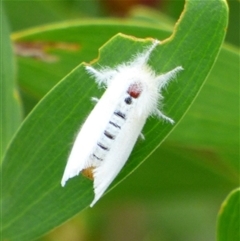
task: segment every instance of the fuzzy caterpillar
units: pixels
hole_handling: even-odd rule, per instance
[[[90,206],[92,207],[101,197],[127,161],[147,119],[151,115],[156,115],[160,118],[173,124],[173,120],[165,115],[158,107],[159,102],[163,99],[161,92],[176,75],[180,71],[184,69],[180,66],[164,74],[158,75],[147,65],[150,55],[160,42],[156,39],[151,46],[141,53],[139,53],[129,62],[120,64],[114,68],[103,68],[98,70],[90,66],[86,66],[86,71],[93,77],[99,86],[107,86],[106,90],[89,115],[79,132],[73,145],[61,182],[63,187],[67,180],[77,175],[81,172],[93,179],[94,191],[95,196]]]

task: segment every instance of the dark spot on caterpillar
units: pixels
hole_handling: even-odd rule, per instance
[[[109,151],[109,148],[98,142],[97,145],[104,150]]]
[[[93,153],[93,158],[94,156],[97,160],[102,161],[104,160],[100,158],[94,154]]]
[[[128,89],[127,92],[130,96],[136,99],[137,98],[138,98],[142,91],[142,88],[140,84],[138,83],[133,83],[135,84],[131,84]]]
[[[82,170],[81,172],[83,175],[91,180],[94,180],[93,171],[95,167],[89,167],[87,168]]]
[[[115,136],[105,130],[104,133],[104,135],[108,137],[110,139],[114,140],[115,138]]]
[[[129,95],[129,97],[125,98],[125,100],[124,100],[126,104],[130,105],[132,103],[132,99]]]
[[[115,127],[121,129],[121,127],[115,123],[111,121],[109,123]]]
[[[114,114],[120,117],[125,120],[126,117],[125,114],[120,111],[116,111],[115,113],[114,111]]]

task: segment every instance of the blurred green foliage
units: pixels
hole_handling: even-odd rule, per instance
[[[83,240],[110,240],[121,241],[144,240],[189,241],[213,240],[217,237],[215,230],[217,219],[217,214],[224,199],[231,190],[239,185],[239,60],[239,9],[240,2],[236,0],[229,1],[230,15],[225,44],[220,53],[219,57],[202,90],[187,114],[161,147],[139,168],[123,182],[114,189],[91,210],[86,210],[72,220],[39,240],[39,241],[70,240],[74,241]],[[108,17],[112,14],[106,8],[107,0],[103,5],[103,1],[65,1],[4,1],[3,4],[15,42],[21,35],[27,35],[26,29],[47,24],[58,23],[62,21],[70,20],[74,22],[78,20],[90,21],[90,18]],[[104,44],[93,37],[87,49],[80,56],[73,51],[69,54],[64,54],[61,48],[56,48],[50,53],[65,55],[64,67],[54,66],[54,73],[51,73],[54,63],[35,61],[22,56],[18,56],[16,80],[20,89],[26,116],[35,105],[57,82],[82,61],[88,62],[97,57],[97,52],[97,48]],[[159,6],[153,9],[134,7],[125,18],[142,21],[143,25],[154,22],[161,29],[163,38],[169,36],[167,30],[172,30],[174,22],[178,19],[185,1],[165,1],[158,2]],[[34,82],[24,77],[29,74],[32,69],[32,76],[36,75]],[[11,111],[18,116],[11,118],[19,124],[19,112]],[[8,56],[4,61],[13,62],[10,49]],[[117,26],[113,26],[113,33],[118,30]],[[37,72],[38,69],[45,69],[45,72]],[[13,127],[11,136],[17,128]],[[239,220],[239,216],[234,216],[235,220]],[[14,73],[15,69],[7,72]],[[93,44],[96,49],[90,48]],[[219,241],[224,239],[218,236]],[[235,205],[239,208],[237,200]],[[41,33],[37,36],[41,39]],[[43,31],[48,27],[44,26]]]

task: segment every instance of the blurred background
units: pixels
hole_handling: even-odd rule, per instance
[[[26,1],[18,0],[14,1],[8,0],[3,1],[10,25],[13,32],[41,25],[60,22],[61,21],[85,19],[103,17],[118,17],[125,18],[138,6],[143,6],[155,9],[165,14],[174,20],[178,19],[183,9],[184,4],[184,0],[78,0],[80,1],[72,0],[50,1],[47,0],[43,1]],[[230,11],[229,26],[227,31],[226,40],[229,43],[239,46],[240,42],[239,27],[239,0],[229,0],[228,3]]]
[[[225,172],[225,166],[221,164],[221,153],[216,153],[196,147],[188,146],[182,146],[172,140],[176,140],[170,136],[162,146],[130,176],[100,200],[93,209],[87,209],[69,221],[45,236],[38,239],[38,241],[137,241],[209,241],[215,239],[217,214],[221,204],[227,195],[238,183],[238,177],[229,170]],[[184,1],[179,0],[93,0],[77,1],[73,0],[51,1],[11,1],[5,0],[3,3],[12,33],[43,25],[72,20],[88,20],[92,18],[105,18],[110,17],[127,18],[137,12],[140,5],[145,8],[151,8],[160,14],[170,23],[174,23],[179,17],[183,9]],[[226,42],[229,46],[239,47],[240,41],[239,26],[240,2],[236,0],[228,1],[230,11],[229,26],[227,31]]]

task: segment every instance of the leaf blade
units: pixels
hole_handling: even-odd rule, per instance
[[[236,241],[240,239],[240,232],[239,227],[240,215],[239,217],[240,209],[240,188],[236,188],[238,189],[233,190],[227,197],[223,203],[219,212],[218,219],[217,236],[217,240],[219,241],[223,241],[227,240]]]
[[[0,54],[2,62],[1,67],[1,101],[0,105],[1,121],[1,139],[0,158],[1,160],[10,140],[20,124],[22,119],[22,111],[21,106],[20,99],[16,85],[15,80],[15,70],[13,54],[10,38],[9,39],[10,33],[7,20],[4,12],[2,6],[0,9],[0,13],[2,17],[1,31],[2,35]]]
[[[62,189],[60,185],[61,177],[74,134],[91,108],[89,101],[90,96],[100,95],[101,93],[85,71],[82,63],[68,75],[54,88],[44,98],[27,118],[11,145],[6,157],[2,171],[3,179],[3,200],[2,200],[4,223],[2,230],[4,238],[14,240],[26,240],[35,238],[54,227],[86,207],[92,199],[93,195],[91,182],[80,175],[69,182],[67,187]],[[197,21],[188,34],[187,42],[181,41],[180,43],[173,38],[159,46],[156,54],[152,56],[150,65],[159,72],[165,72],[182,63],[187,66],[185,73],[179,76],[177,85],[172,84],[168,89],[169,93],[165,93],[166,99],[165,103],[168,114],[176,120],[180,119],[197,94],[213,63],[223,40],[222,33],[210,42],[214,49],[210,52],[203,51],[204,55],[199,55],[199,49],[191,50],[191,57],[196,60],[210,58],[204,62],[206,68],[199,78],[193,67],[200,64],[189,60],[188,56],[182,54],[178,48],[189,49],[188,43],[192,37],[196,42]],[[172,126],[165,125],[157,120],[150,119],[145,128],[147,143],[138,143],[130,159],[112,186],[124,178],[130,173],[153,152],[172,130]],[[100,50],[100,58],[97,64],[106,65],[112,65],[126,61],[149,44],[149,41],[137,40],[123,35],[119,35],[111,39],[105,47]],[[217,21],[226,27],[226,13]],[[130,52],[121,52],[117,55],[113,55],[112,51],[118,49],[130,50]],[[225,7],[220,0],[211,1],[221,9]],[[193,89],[190,84],[194,74],[197,79]],[[201,42],[203,50],[208,43],[204,37]],[[188,4],[197,6],[200,1],[189,1]],[[20,170],[17,164],[19,159],[24,160]],[[186,10],[184,18],[189,18],[191,11]],[[184,32],[178,31],[176,35],[178,40],[181,34],[185,36]],[[42,224],[39,226],[28,225],[33,222]],[[209,25],[215,31],[220,30],[214,25]],[[202,14],[209,15],[203,7]],[[188,85],[184,82],[184,78],[189,80]],[[21,205],[21,213],[19,213],[18,205]],[[185,22],[185,29],[189,27]],[[161,67],[158,63],[164,63]],[[208,4],[209,10],[212,6]],[[203,28],[201,34],[205,33]],[[181,28],[181,22],[178,27]]]

